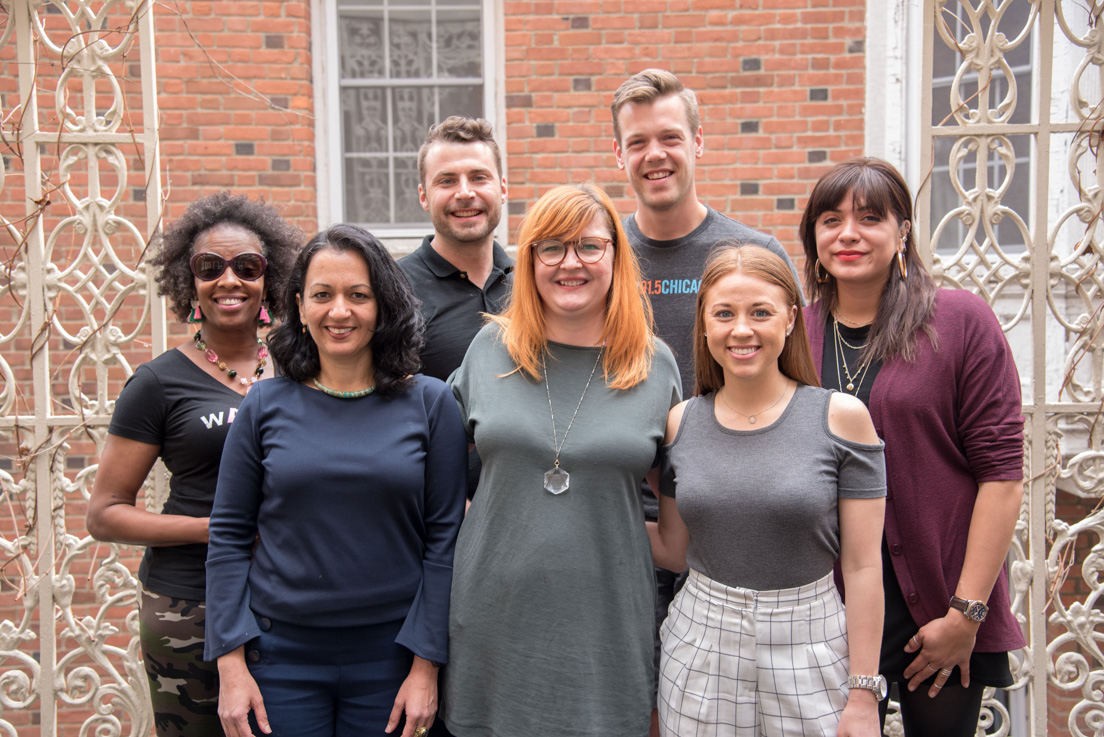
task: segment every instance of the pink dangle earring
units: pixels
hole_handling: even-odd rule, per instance
[[[195,310],[187,317],[187,322],[192,323],[199,323],[203,322],[204,318],[200,309],[198,300],[192,300],[191,305]]]
[[[262,327],[266,327],[272,325],[272,320],[268,311],[266,302],[262,302],[257,319],[258,325]]]

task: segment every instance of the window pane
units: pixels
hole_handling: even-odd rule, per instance
[[[341,73],[342,78],[380,78],[385,75],[383,45],[383,19],[380,13],[373,12],[369,14],[345,15],[339,17],[338,21],[341,37],[340,41]]]
[[[349,153],[381,153],[387,151],[387,115],[385,90],[380,88],[347,88],[342,90],[343,140],[344,150]]]
[[[347,221],[363,223],[387,223],[391,221],[390,212],[390,196],[388,184],[388,161],[383,158],[359,158],[346,156],[345,161],[345,216]]]
[[[440,120],[452,115],[470,117],[479,117],[483,115],[482,101],[483,89],[482,85],[467,86],[445,87],[440,88]]]
[[[434,89],[429,87],[413,87],[411,88],[397,88],[392,91],[394,110],[393,150],[397,153],[416,153],[425,137],[429,127],[437,121],[434,103]]]
[[[432,77],[432,30],[430,11],[392,11],[389,17],[389,48],[392,78],[423,78]]]
[[[374,227],[387,226],[421,227],[430,220],[418,202],[416,154],[430,126],[449,116],[485,117],[482,48],[481,0],[340,0],[337,6],[342,122],[342,176],[346,200],[345,219]]]
[[[416,156],[395,157],[395,190],[396,195],[395,212],[395,219],[397,223],[410,224],[424,224],[430,222],[429,214],[421,207],[418,196],[418,187],[419,183]]]
[[[438,12],[438,75],[442,77],[478,77],[482,75],[481,52],[481,34],[480,15],[478,10],[451,10]]]

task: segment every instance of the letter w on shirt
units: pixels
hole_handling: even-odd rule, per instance
[[[224,413],[221,411],[217,413],[211,413],[206,417],[200,416],[201,420],[207,429],[214,427],[223,425]],[[225,415],[228,424],[233,422],[238,408],[230,408]]]

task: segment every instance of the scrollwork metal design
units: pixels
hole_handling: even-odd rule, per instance
[[[1104,3],[1031,0],[928,0],[924,11],[934,14],[935,54],[959,54],[953,81],[944,89],[951,116],[929,129],[943,158],[935,162],[935,185],[954,192],[955,207],[934,214],[930,234],[933,272],[943,285],[969,289],[987,299],[1013,340],[1030,341],[1019,354],[1030,356],[1031,364],[1019,366],[1030,391],[1024,394],[1028,430],[1025,474],[1032,495],[1023,506],[1008,560],[1013,611],[1026,632],[1047,637],[1010,656],[1015,688],[1027,690],[1035,726],[1046,722],[1048,693],[1078,696],[1065,719],[1070,735],[1099,734],[1104,723],[1104,659],[1100,645],[1104,635],[1104,616],[1100,612],[1104,526],[1100,502],[1104,491],[1104,421],[1100,409],[1104,394],[1104,282],[1101,275],[1102,162],[1100,133],[1104,117],[1099,80],[1104,67]],[[978,734],[1008,734],[1012,714],[987,692]],[[1053,88],[1025,95],[1034,85],[1031,75],[1056,68],[1058,62],[1071,73],[1053,76]],[[1041,147],[1063,165],[1040,171],[1036,151]],[[1064,168],[1065,176],[1050,199],[1044,181]],[[1037,42],[1052,30],[1058,39],[1051,49]],[[1031,71],[1023,72],[1024,47],[1032,48]],[[1006,60],[1019,49],[1020,72]]]
[[[66,511],[86,501],[96,467],[72,463],[74,451],[89,456],[101,446],[116,392],[132,366],[127,354],[149,333],[152,301],[147,270],[141,258],[158,217],[149,218],[157,203],[145,205],[148,223],[135,221],[129,193],[151,186],[146,172],[132,172],[130,161],[146,162],[156,151],[156,130],[134,130],[123,81],[125,67],[136,62],[138,35],[152,33],[149,0],[4,0],[0,38],[0,65],[19,78],[21,95],[0,97],[0,135],[7,155],[21,159],[22,181],[17,181],[7,159],[0,160],[0,193],[20,187],[16,200],[30,203],[22,220],[0,219],[6,267],[0,289],[4,317],[0,334],[0,441],[22,478],[0,469],[0,553],[5,563],[1,583],[15,594],[0,612],[0,735],[17,734],[9,712],[34,710],[40,714],[42,733],[55,733],[59,710],[78,717],[81,736],[148,735],[152,726],[148,687],[139,652],[137,602],[132,549],[94,542]],[[52,98],[41,113],[37,103]]]

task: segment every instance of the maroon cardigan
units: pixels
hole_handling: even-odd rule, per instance
[[[921,332],[917,357],[911,364],[897,358],[884,364],[872,385],[869,408],[878,435],[884,440],[888,490],[884,533],[893,567],[912,617],[921,626],[946,614],[963,566],[970,521],[980,482],[1023,479],[1023,424],[1020,381],[1008,343],[991,309],[980,297],[962,290],[938,290],[932,322],[938,337],[938,351]],[[1002,652],[1026,646],[1021,627],[1011,612],[1006,569],[1002,568],[988,601],[990,614],[977,631],[976,652]],[[805,308],[805,319],[817,372],[821,371],[826,323],[818,302]]]

